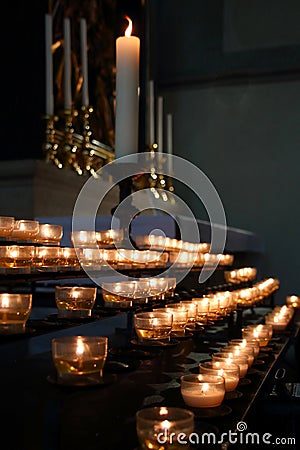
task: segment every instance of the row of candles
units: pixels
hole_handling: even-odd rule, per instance
[[[231,312],[236,310],[242,290],[219,292],[200,298],[194,298],[190,301],[184,300],[175,303],[174,298],[176,286],[176,278],[154,278],[144,278],[121,282],[102,282],[101,286],[104,305],[112,304],[131,306],[145,304],[151,305],[151,301],[155,301],[156,305],[152,311],[136,313],[135,318],[136,332],[140,339],[146,339],[148,343],[154,340],[169,339],[172,333],[183,337],[187,329],[192,330],[198,325],[207,325],[226,316]],[[97,287],[73,286],[55,286],[55,301],[60,317],[90,317],[96,300]],[[0,323],[7,328],[11,325],[25,327],[32,305],[32,294],[19,294],[1,293],[0,298]],[[284,306],[279,311],[279,307],[274,308],[272,315],[268,315],[265,320],[277,329],[282,329],[283,322],[288,323],[292,306]],[[268,297],[274,290],[274,279],[268,279],[260,282],[261,287],[260,300]]]
[[[246,377],[248,371],[257,358],[261,350],[268,345],[275,330],[270,324],[260,324],[258,325],[249,325],[242,329],[242,338],[230,340],[211,355],[211,359],[199,362],[199,374],[183,374],[180,379],[180,392],[187,409],[167,406],[141,409],[136,414],[136,430],[142,448],[156,448],[158,433],[162,433],[166,443],[170,444],[171,435],[175,444],[180,433],[185,433],[187,436],[194,431],[194,419],[195,409],[210,408],[216,408],[222,404],[229,394],[234,393],[242,379]],[[104,336],[61,336],[52,339],[51,346],[53,364],[56,370],[57,384],[79,386],[88,383],[98,384],[102,382],[108,350],[108,338]],[[283,307],[286,315],[293,316],[293,307]],[[8,303],[8,298],[2,293],[1,302]],[[158,314],[168,316],[173,315],[166,311]],[[184,416],[186,420],[182,420]]]
[[[31,273],[37,271],[52,271],[54,272],[68,269],[73,270],[88,269],[98,271],[107,268],[108,265],[115,268],[124,269],[166,268],[168,260],[168,254],[164,253],[148,251],[126,250],[86,249],[76,249],[72,247],[44,246],[22,245],[2,245],[0,248],[0,269],[8,273],[13,272]]]
[[[8,240],[23,241],[29,241],[44,244],[59,244],[63,235],[63,227],[59,225],[51,224],[42,224],[35,220],[17,220],[13,217],[7,216],[0,216],[0,237]]]

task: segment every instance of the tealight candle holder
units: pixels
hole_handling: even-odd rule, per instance
[[[295,295],[291,295],[286,297],[286,303],[288,306],[292,306],[294,308],[300,308],[300,297]]]
[[[226,364],[230,364],[233,363],[238,365],[239,366],[240,374],[240,378],[244,378],[245,377],[249,367],[248,364],[248,360],[247,356],[236,356],[231,353],[221,352],[217,352],[212,354],[212,358],[213,362],[226,362]]]
[[[118,230],[114,229],[109,229],[109,230],[98,232],[96,233],[96,237],[99,248],[114,248],[119,244],[121,243],[124,237],[124,230],[122,229]]]
[[[73,247],[61,247],[60,249],[59,270],[65,271],[76,270],[80,270],[80,264],[78,256],[80,257],[82,249],[76,249]]]
[[[195,325],[197,317],[197,304],[191,301],[180,301],[179,305],[187,310],[188,319],[187,320],[188,323],[186,324],[190,327],[192,327]]]
[[[155,277],[151,278],[143,278],[149,281],[149,300],[164,300],[167,292],[169,288],[169,283],[168,278],[157,278]]]
[[[158,341],[169,342],[172,328],[173,318],[173,314],[165,312],[154,311],[152,312],[143,312],[134,314],[134,325],[136,333],[140,342],[150,343],[155,343]]]
[[[253,348],[249,347],[247,348],[243,348],[238,345],[229,344],[223,347],[222,346],[221,352],[230,353],[231,353],[235,356],[246,356],[248,360],[248,367],[251,367],[254,361],[254,352]]]
[[[100,336],[61,336],[52,339],[52,358],[57,374],[57,384],[81,385],[101,383],[103,379],[103,368],[105,364],[107,356],[108,338]]]
[[[0,216],[0,237],[4,237],[5,238],[8,236],[10,236],[14,228],[15,217],[4,216]]]
[[[38,221],[30,220],[16,220],[14,223],[14,227],[11,234],[11,238],[15,240],[20,241],[34,240],[38,234],[39,230],[39,223]]]
[[[55,291],[55,297],[56,305],[58,309],[58,316],[61,318],[85,318],[91,316],[92,309],[95,303],[97,291],[97,287],[82,287],[60,286],[56,286]]]
[[[35,248],[35,252],[33,260],[33,267],[38,271],[44,271],[42,272],[49,271],[57,271],[58,266],[60,257],[60,247],[46,247],[42,246]]]
[[[82,230],[80,231],[74,231],[70,233],[70,238],[74,247],[77,248],[98,248],[97,239],[97,235],[95,231],[90,231]]]
[[[259,341],[256,339],[241,339],[235,338],[237,339],[232,339],[228,341],[229,345],[237,345],[245,349],[250,348],[248,347],[253,348],[254,358],[255,358],[258,356],[260,348],[259,345]]]
[[[150,407],[139,410],[136,414],[136,429],[139,442],[142,450],[158,449],[165,450],[172,448],[176,449],[183,446],[178,442],[184,435],[189,443],[189,436],[194,430],[194,412],[182,408],[172,407],[162,407]],[[189,444],[185,444],[185,448],[190,448]]]
[[[231,364],[223,364],[219,362],[208,361],[204,362],[200,362],[199,367],[199,371],[203,374],[209,374],[223,377],[225,381],[225,391],[230,392],[235,390],[239,382],[240,375],[239,366],[233,363]]]
[[[171,334],[175,337],[175,336],[179,337],[185,335],[185,333],[188,321],[188,313],[186,309],[181,307],[178,307],[166,306],[165,309],[168,312],[172,313],[173,317],[173,321]]]
[[[102,261],[102,251],[97,248],[83,248],[79,260],[80,260],[80,264],[83,268],[85,267],[89,269],[90,270],[100,270]]]
[[[260,347],[264,347],[267,346],[272,335],[272,331],[269,326],[264,326],[266,325],[258,324],[260,325],[247,326],[246,328],[242,329],[242,337],[246,339],[258,339]]]
[[[225,392],[225,381],[223,377],[209,374],[191,374],[181,376],[181,394],[186,405],[195,408],[212,408],[220,406],[224,400]]]
[[[10,246],[0,246],[0,266],[2,269],[11,271],[19,273],[30,273],[31,266],[34,256],[35,250],[35,246],[23,246],[14,245]]]
[[[25,327],[31,311],[32,305],[32,294],[22,294],[0,293],[0,333],[9,334],[20,333],[25,331]]]
[[[102,290],[102,296],[104,301],[106,305],[111,306],[119,304],[122,304],[122,306],[132,306],[133,301],[136,288],[136,281],[125,281],[123,282],[102,282],[101,286]]]
[[[42,244],[59,245],[62,237],[63,235],[63,227],[59,225],[51,224],[39,224],[39,229],[38,233],[34,239],[36,243]]]

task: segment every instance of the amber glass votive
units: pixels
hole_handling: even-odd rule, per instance
[[[34,246],[23,246],[13,245],[11,246],[0,246],[0,267],[2,268],[11,270],[23,273],[29,273],[34,256],[35,248]]]
[[[244,378],[247,372],[249,367],[248,364],[248,358],[245,356],[236,356],[231,353],[219,352],[217,352],[212,354],[212,360],[215,362],[219,361],[224,362],[226,362],[226,364],[229,364],[233,363],[238,365],[239,366],[240,374],[240,378]]]
[[[64,318],[83,318],[91,316],[92,309],[95,303],[97,291],[97,288],[93,287],[83,287],[61,286],[56,286],[55,291],[55,299],[59,317]]]
[[[300,308],[300,297],[296,295],[291,295],[286,297],[286,303],[288,306],[292,306],[294,308]]]
[[[52,339],[52,355],[53,361],[57,374],[57,382],[63,384],[83,385],[88,384],[101,383],[103,376],[103,369],[107,356],[108,338],[100,336],[60,336]]]
[[[63,235],[63,227],[59,225],[51,224],[39,224],[39,229],[38,233],[35,238],[35,242],[42,244],[44,244],[59,245],[62,237]]]
[[[0,237],[5,237],[10,236],[14,228],[14,224],[15,220],[14,217],[4,216],[0,216]]]
[[[162,407],[151,407],[142,409],[136,412],[136,429],[139,442],[142,450],[168,450],[172,449],[177,450],[183,448],[190,449],[189,437],[194,430],[194,412],[182,408],[172,407]],[[182,440],[184,440],[188,443],[182,445]]]
[[[221,405],[224,399],[225,393],[225,379],[221,376],[206,374],[193,374],[181,376],[181,394],[186,405],[196,408],[213,408]]]
[[[72,247],[61,247],[60,249],[59,270],[65,271],[74,270],[80,270],[80,263],[78,258],[78,254],[80,255],[82,249],[76,249]]]
[[[0,333],[19,333],[25,330],[26,323],[29,317],[31,311],[32,305],[32,294],[22,294],[0,293]]]
[[[74,231],[70,233],[70,237],[73,245],[76,248],[94,248],[98,247],[97,240],[97,236],[95,231],[91,230],[92,231],[86,230],[83,230],[79,231]]]
[[[223,377],[225,381],[225,391],[230,392],[235,390],[239,382],[240,375],[239,366],[233,363],[231,364],[224,364],[222,367],[222,363],[218,362],[208,361],[200,362],[199,369],[200,373],[205,374],[209,374]]]
[[[122,242],[124,236],[124,232],[121,228],[120,230],[114,229],[107,229],[109,230],[98,232],[96,232],[96,237],[99,248],[114,248],[118,244]]]
[[[38,221],[30,220],[16,220],[14,223],[14,227],[10,237],[13,239],[23,241],[30,240],[34,240],[36,237],[39,231],[39,223]]]
[[[171,329],[172,331],[173,316],[171,313],[155,311],[151,312],[143,312],[134,314],[134,325],[136,333],[140,342],[144,342],[150,344],[159,341],[167,342],[170,341]]]
[[[231,344],[225,345],[227,346],[222,347],[221,352],[231,353],[235,356],[246,356],[248,360],[248,365],[250,368],[254,361],[254,352],[253,348],[249,347],[247,348],[243,348],[238,345]]]
[[[46,247],[42,246],[35,248],[35,254],[33,260],[33,266],[36,270],[41,271],[56,271],[59,263],[60,257],[60,247]]]
[[[109,303],[125,303],[129,306],[132,305],[132,301],[133,301],[136,288],[136,283],[133,281],[125,281],[123,282],[103,282],[101,285],[102,291],[102,295],[104,302]]]
[[[228,344],[237,345],[238,345],[242,348],[246,349],[249,347],[253,348],[254,358],[255,358],[258,356],[260,348],[259,345],[259,341],[256,339],[240,339],[237,338],[229,340]]]
[[[188,321],[188,314],[187,310],[183,307],[179,306],[180,307],[167,306],[166,305],[165,310],[173,314],[172,335],[175,337],[185,336],[185,333]]]

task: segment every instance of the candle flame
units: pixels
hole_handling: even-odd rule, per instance
[[[168,409],[165,407],[161,407],[159,411],[160,416],[161,415],[165,415],[168,414]]]
[[[78,355],[82,355],[84,352],[84,345],[82,340],[81,337],[78,337],[77,343],[76,354]]]
[[[204,383],[201,389],[202,394],[203,393],[207,392],[209,388],[209,384],[208,383]]]
[[[9,299],[8,295],[3,295],[1,307],[4,308],[10,307],[9,306]]]
[[[171,423],[167,420],[165,420],[161,423],[161,427],[166,430],[167,430],[171,427]]]
[[[224,369],[220,369],[219,371],[218,369],[218,376],[223,376],[224,374]]]
[[[130,37],[131,35],[133,26],[132,25],[132,20],[127,16],[125,16],[125,19],[128,20],[128,26],[125,31],[125,35],[126,37]]]

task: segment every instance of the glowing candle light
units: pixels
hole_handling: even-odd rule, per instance
[[[137,152],[138,148],[138,125],[139,103],[139,70],[140,42],[139,38],[135,36],[131,36],[132,28],[132,22],[130,18],[126,17],[129,23],[128,27],[125,32],[125,36],[118,37],[116,41],[116,110],[115,133],[115,154],[116,158]]]

